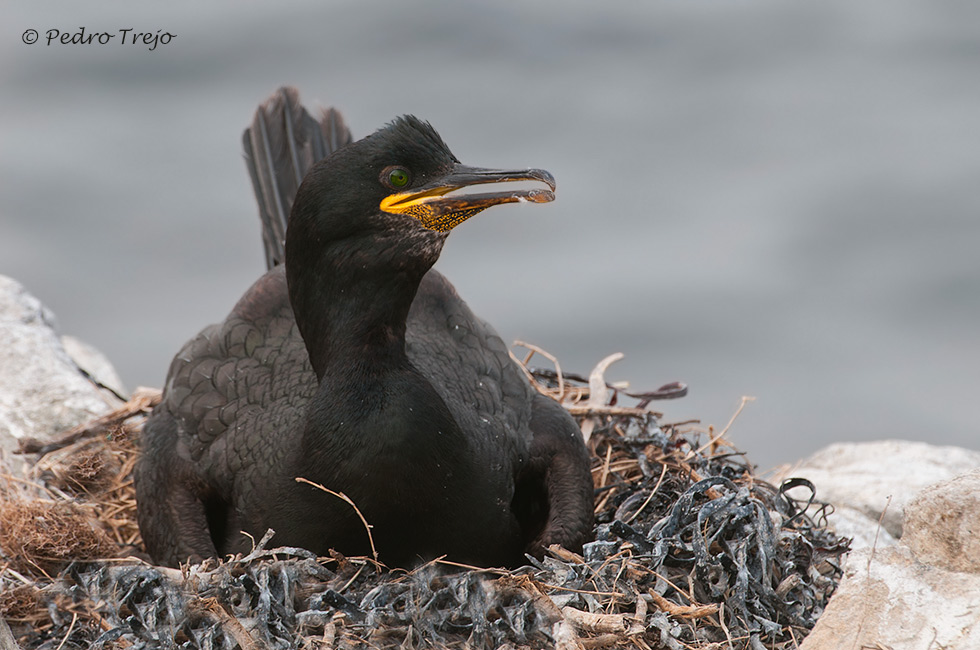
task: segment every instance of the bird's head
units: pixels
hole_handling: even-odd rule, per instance
[[[397,256],[405,255],[426,257],[429,265],[434,262],[449,231],[478,212],[498,204],[517,202],[547,202],[554,199],[555,182],[550,173],[540,169],[502,170],[469,167],[459,162],[436,131],[427,123],[412,116],[403,116],[368,137],[343,147],[314,166],[298,190],[287,233],[287,267],[291,249],[329,246],[335,243],[372,240],[375,249],[389,251]],[[482,191],[472,187],[516,181],[534,181],[546,187]]]

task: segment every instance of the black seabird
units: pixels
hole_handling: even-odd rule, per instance
[[[450,229],[486,208],[503,203],[551,201],[555,184],[550,173],[540,170],[499,171],[462,166],[430,124],[407,115],[365,138],[353,143],[336,112],[327,112],[319,124],[298,105],[295,90],[283,89],[262,108],[246,137],[246,148],[266,225],[267,257],[272,267],[243,296],[224,322],[207,328],[183,347],[170,366],[162,401],[145,424],[142,455],[135,472],[140,530],[153,559],[168,565],[248,550],[251,540],[274,528],[276,544],[304,547],[324,556],[331,548],[348,555],[367,555],[371,549],[364,525],[350,503],[297,479],[302,478],[348,496],[367,521],[381,561],[391,566],[411,566],[438,556],[482,566],[515,566],[552,543],[577,551],[592,533],[593,489],[587,452],[575,422],[561,406],[532,388],[493,329],[471,312],[446,279],[432,269]],[[275,213],[285,214],[291,204],[283,265]],[[492,183],[534,180],[540,188],[493,191]],[[485,185],[491,190],[454,194],[457,190]]]

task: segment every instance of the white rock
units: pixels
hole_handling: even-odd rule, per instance
[[[61,342],[66,351],[78,367],[86,373],[95,381],[121,395],[127,394],[122,382],[111,362],[96,348],[70,335],[62,335]]]
[[[851,539],[851,550],[855,550],[874,547],[879,548],[895,545],[899,541],[887,531],[883,526],[879,526],[879,522],[868,517],[862,511],[846,506],[836,506],[834,512],[828,516],[828,525],[840,535]]]
[[[928,487],[920,492],[907,506],[902,543],[908,546],[921,562],[957,571],[980,573],[980,470],[974,470],[948,480]],[[976,595],[976,601],[980,607],[980,590]]]
[[[49,438],[107,411],[110,407],[108,399],[92,382],[85,378],[64,348],[56,333],[53,315],[19,283],[7,276],[0,276],[0,357],[0,448],[9,451],[17,448],[19,439],[24,437]]]
[[[904,532],[897,545],[884,546],[879,539],[874,549],[867,547],[865,537],[847,557],[844,579],[814,628],[801,646],[802,650],[835,650],[842,648],[980,650],[980,470],[979,453],[956,448],[931,446],[923,443],[886,442],[861,445],[836,445],[815,455],[801,470],[790,473],[804,475],[816,484],[822,498],[838,503],[841,512],[847,512],[850,506],[861,505],[864,513],[887,492],[904,511]],[[927,486],[922,484],[937,476],[945,479]],[[873,533],[874,522],[866,528]],[[968,470],[950,478],[961,469]]]
[[[889,648],[893,650],[914,650],[940,647],[946,650],[977,650],[980,646],[980,574],[955,572],[920,563],[910,549],[900,544],[893,547],[876,549],[873,556],[870,548],[851,553],[847,561],[844,579],[814,628],[801,645],[801,650],[838,650],[842,648]]]
[[[980,452],[949,446],[935,446],[919,442],[889,440],[875,442],[834,444],[818,452],[788,472],[788,476],[800,476],[808,479],[816,485],[818,498],[840,507],[849,507],[857,510],[877,523],[884,509],[883,526],[895,537],[902,537],[903,509],[919,491],[931,484],[948,479],[980,466]]]

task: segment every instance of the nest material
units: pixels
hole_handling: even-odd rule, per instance
[[[64,443],[28,449],[41,454],[27,482],[9,477],[0,495],[0,615],[11,623],[21,648],[540,648],[794,648],[814,625],[841,577],[840,558],[848,544],[823,526],[823,508],[807,482],[796,478],[777,488],[755,477],[751,465],[714,430],[700,430],[695,423],[668,424],[646,407],[653,398],[683,394],[683,386],[669,385],[652,393],[632,395],[602,380],[603,363],[589,378],[564,375],[557,370],[527,371],[538,389],[560,400],[588,431],[596,493],[596,536],[580,556],[557,547],[517,571],[464,567],[440,560],[411,571],[387,570],[370,558],[317,558],[303,549],[275,548],[268,534],[249,555],[177,570],[156,567],[127,555],[141,552],[131,477],[142,419],[156,398],[145,393],[87,429],[70,432]],[[788,497],[788,488],[808,487],[810,496],[803,503]],[[54,523],[54,512],[69,513],[54,526],[36,526],[41,511]]]
[[[11,564],[22,571],[38,571],[46,574],[51,570],[55,570],[74,560],[88,560],[110,556],[116,549],[105,533],[90,524],[92,518],[83,507],[71,502],[38,500],[9,501],[3,508],[0,532],[0,546],[11,559]]]

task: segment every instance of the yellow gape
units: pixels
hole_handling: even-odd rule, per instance
[[[380,209],[386,213],[411,215],[428,229],[440,232],[447,232],[481,211],[494,205],[517,202],[545,203],[554,200],[555,183],[551,174],[543,170],[534,169],[510,171],[469,167],[456,163],[451,174],[442,177],[436,182],[388,195],[380,202]],[[518,189],[446,196],[451,192],[477,185],[511,182],[517,181],[535,181],[545,183],[549,189]]]

